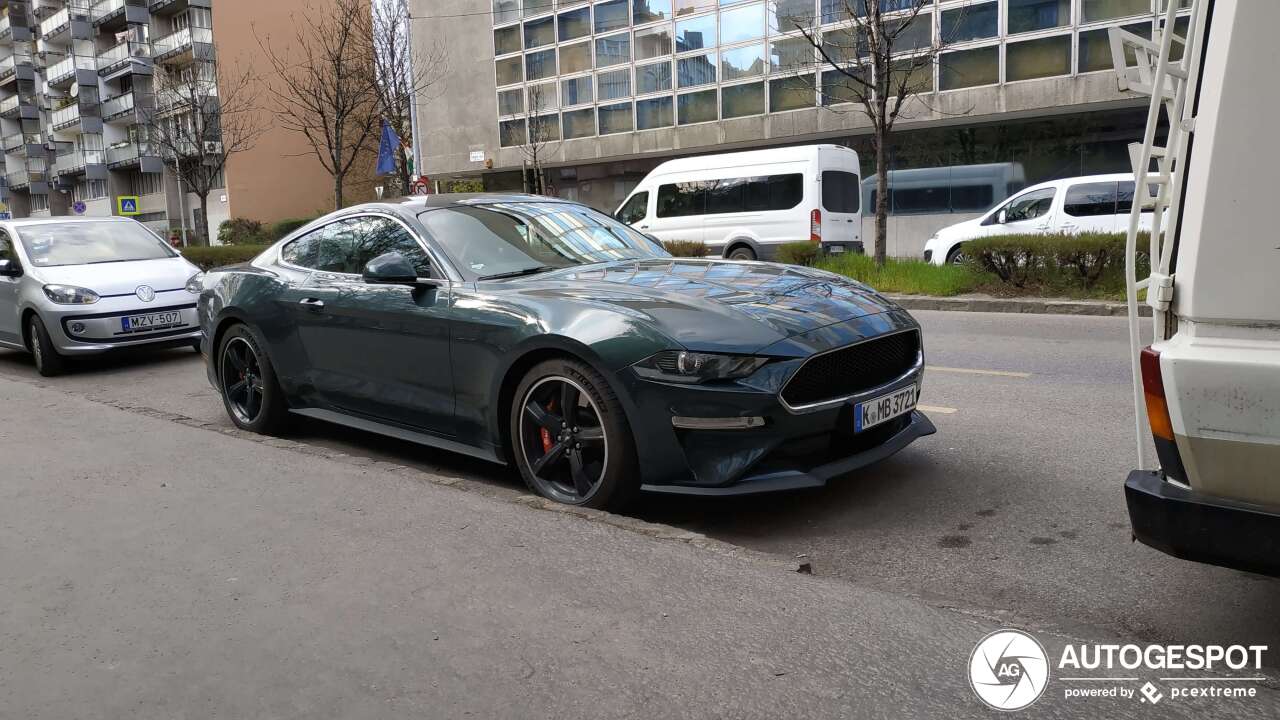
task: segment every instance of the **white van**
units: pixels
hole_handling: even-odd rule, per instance
[[[648,174],[615,212],[615,217],[662,241],[703,241],[713,254],[740,260],[770,259],[778,246],[789,242],[842,240],[852,249],[861,246],[860,170],[857,154],[849,148],[833,145],[814,145],[684,158],[667,161]]]
[[[1032,233],[1039,234],[1094,232],[1126,233],[1134,192],[1133,174],[1108,174],[1054,180],[1038,184],[1022,190],[977,218],[943,228],[926,242],[923,260],[939,265],[964,261],[963,244],[968,240],[999,235]],[[1150,213],[1143,213],[1143,229],[1150,229]]]

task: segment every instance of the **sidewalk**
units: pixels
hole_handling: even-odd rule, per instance
[[[945,297],[891,294],[886,297],[907,310],[930,310],[1013,313],[1084,315],[1096,316],[1128,316],[1127,303],[1098,300],[1075,300],[1064,298],[1012,297],[1006,298],[976,293]],[[1151,308],[1141,302],[1138,308],[1140,317],[1151,317]]]
[[[732,717],[736,718],[991,717],[969,689],[964,668],[975,644],[996,622],[833,580],[790,572],[758,557],[658,539],[571,514],[550,512],[441,485],[419,472],[356,459],[335,460],[106,406],[26,383],[0,380],[7,420],[0,430],[0,717],[101,718],[454,718]],[[1237,717],[1274,715],[1280,707],[1272,690],[1251,701],[1167,702],[1157,709],[1131,701],[1065,701],[1058,684],[1027,713],[1027,717]],[[1055,658],[1065,639],[1039,633]]]

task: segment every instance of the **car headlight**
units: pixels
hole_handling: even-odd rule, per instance
[[[43,285],[43,293],[53,302],[59,304],[94,304],[101,298],[94,291],[79,287],[55,284]]]
[[[648,379],[670,382],[693,384],[716,380],[726,380],[747,377],[768,362],[767,358],[751,356],[701,353],[669,350],[660,352],[632,366],[638,374]]]
[[[205,273],[202,271],[196,273],[188,279],[185,285],[186,291],[192,294],[200,294],[203,289],[203,281]]]

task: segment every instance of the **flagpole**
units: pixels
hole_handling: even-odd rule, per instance
[[[411,145],[413,157],[413,168],[414,174],[421,175],[423,167],[421,153],[421,142],[418,127],[418,106],[416,94],[416,79],[414,63],[415,48],[412,29],[414,17],[410,11],[408,0],[401,0],[405,10],[405,14],[408,19],[407,37],[408,57],[408,66],[410,82],[410,97]]]

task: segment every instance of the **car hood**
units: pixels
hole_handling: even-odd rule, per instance
[[[752,352],[773,343],[827,326],[897,308],[868,287],[834,274],[808,268],[770,263],[688,259],[656,259],[629,261],[564,270],[534,277],[527,292],[609,305],[646,318],[657,329],[690,349],[731,352]]]
[[[140,285],[147,285],[157,292],[171,291],[184,288],[188,279],[199,269],[181,257],[162,259],[34,268],[36,274],[45,284],[60,284],[86,288],[104,296],[133,294]]]
[[[934,236],[940,239],[950,240],[953,239],[967,239],[978,234],[982,226],[984,215],[972,219],[944,227],[937,231]]]

